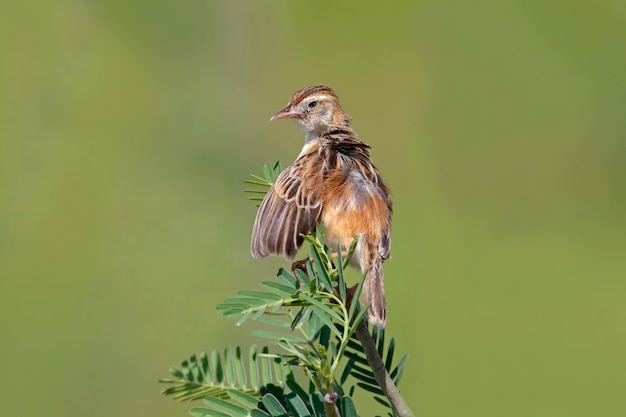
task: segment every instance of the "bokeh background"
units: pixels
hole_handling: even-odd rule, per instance
[[[254,289],[285,263],[281,259],[253,260],[248,252],[255,207],[243,193],[242,181],[268,161],[292,162],[304,139],[292,123],[267,121],[298,88],[323,83],[336,89],[361,138],[373,146],[373,158],[393,191],[395,207],[392,259],[385,265],[389,304],[389,331],[410,357],[401,388],[418,416],[626,416],[626,4],[622,1],[487,1],[311,2],[204,0],[160,1],[63,1],[5,2],[0,20],[0,342],[2,415],[93,416],[184,416],[190,406],[161,396],[157,380],[189,354],[233,344],[265,343],[250,337],[251,324],[238,328],[215,313],[214,306],[240,289]]]

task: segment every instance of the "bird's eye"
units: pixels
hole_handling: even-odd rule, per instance
[[[313,101],[309,103],[308,106],[309,108],[313,108],[316,107],[317,103],[317,101]]]

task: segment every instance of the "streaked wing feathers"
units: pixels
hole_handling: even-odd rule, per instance
[[[251,246],[251,253],[254,258],[260,258],[270,255],[280,255],[288,259],[293,259],[303,242],[302,234],[306,235],[314,228],[319,218],[322,207],[314,192],[306,189],[306,176],[302,169],[303,161],[297,160],[294,164],[283,171],[265,197],[258,211],[254,225]]]

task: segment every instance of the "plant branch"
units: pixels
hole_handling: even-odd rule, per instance
[[[374,374],[376,381],[390,402],[395,415],[399,417],[416,417],[402,396],[388,373],[376,347],[375,343],[369,331],[366,321],[362,320],[358,325],[355,333],[361,344],[367,360]]]
[[[324,401],[324,407],[326,414],[327,417],[341,417],[339,413],[339,411],[335,403],[330,403],[325,400]]]

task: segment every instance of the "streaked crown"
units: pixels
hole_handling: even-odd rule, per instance
[[[317,85],[302,89],[293,94],[285,108],[272,116],[271,120],[290,118],[294,119],[303,131],[307,132],[307,139],[315,137],[323,132],[333,128],[350,128],[351,118],[344,112],[340,105],[338,97],[331,88],[325,86]]]
[[[324,86],[320,85],[316,85],[302,89],[293,94],[289,101],[289,105],[296,105],[300,103],[304,100],[311,97],[318,97],[322,98],[324,97],[333,98],[338,101],[338,97],[331,88]]]

